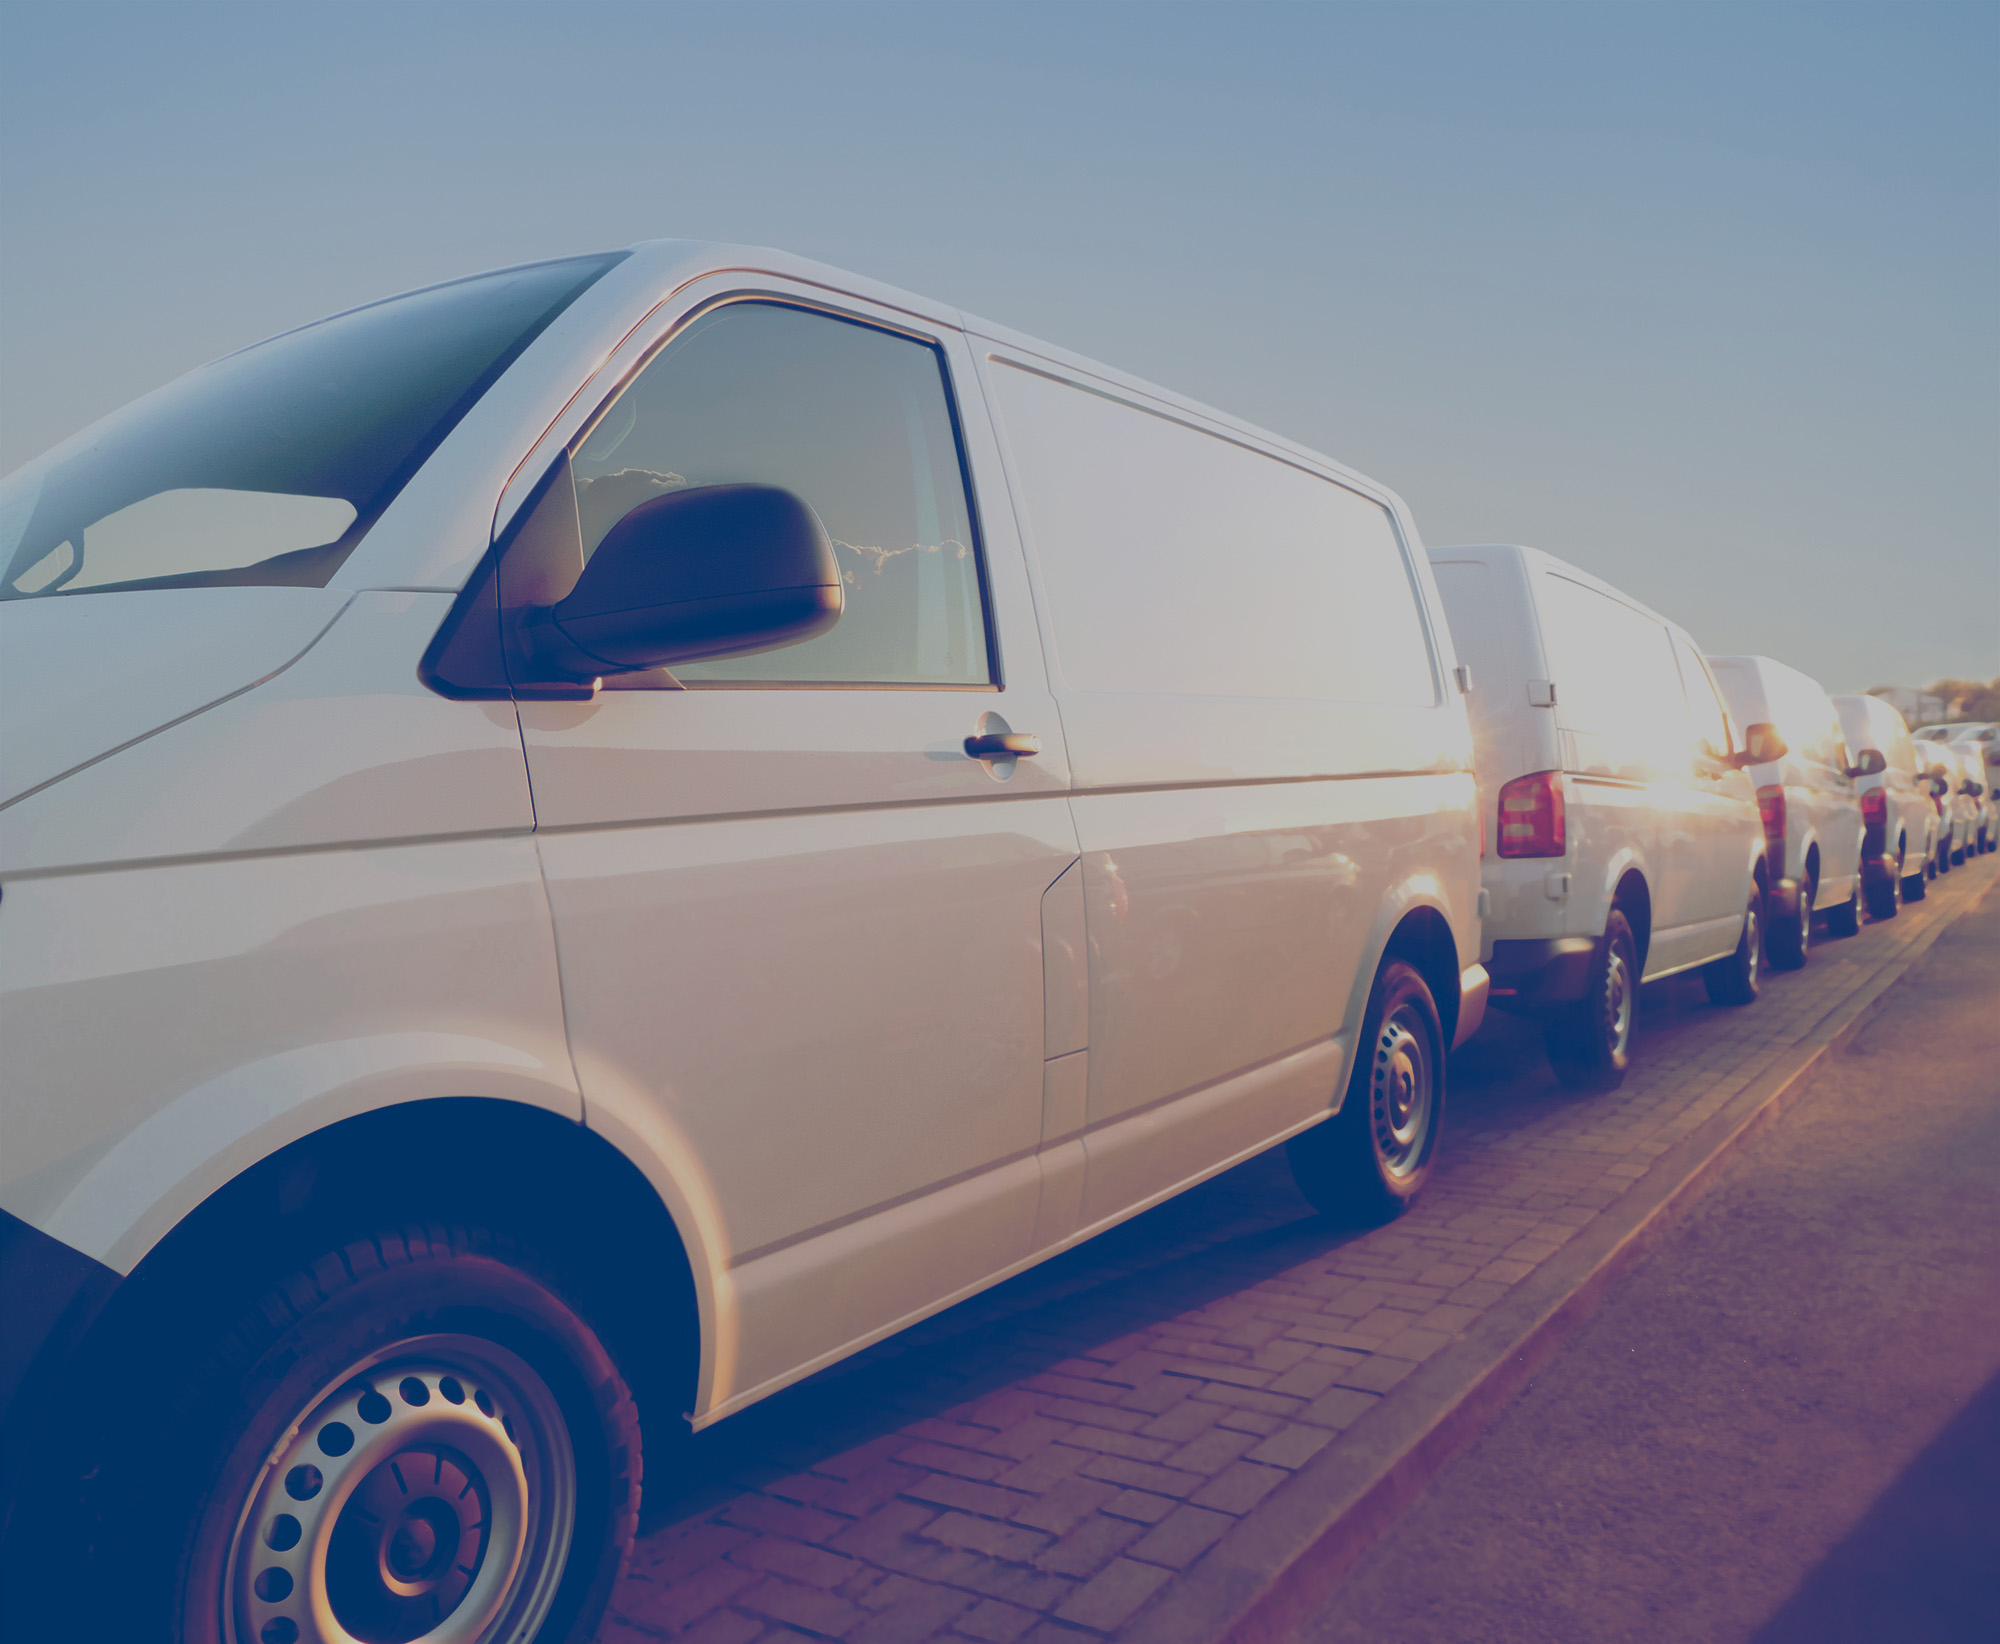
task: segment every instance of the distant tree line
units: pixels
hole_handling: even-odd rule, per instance
[[[1957,679],[1943,679],[1923,688],[1923,696],[1937,698],[1944,711],[1937,717],[1944,722],[1975,721],[2000,721],[2000,677],[1984,683]],[[1904,688],[1892,686],[1872,687],[1869,694],[1886,697],[1897,696]]]

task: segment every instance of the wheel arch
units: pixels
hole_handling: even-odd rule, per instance
[[[1643,872],[1635,866],[1628,866],[1617,882],[1611,903],[1622,912],[1631,928],[1637,950],[1636,959],[1639,971],[1643,975],[1649,949],[1653,912],[1649,885]]]
[[[1420,904],[1403,913],[1387,940],[1380,959],[1369,974],[1369,985],[1389,960],[1399,958],[1411,964],[1423,976],[1437,1006],[1446,1048],[1454,1042],[1461,1005],[1458,952],[1451,928],[1441,909],[1429,904]]]
[[[158,1240],[118,1289],[84,1350],[92,1360],[129,1354],[162,1335],[198,1342],[204,1329],[221,1328],[268,1284],[343,1241],[401,1223],[470,1222],[513,1234],[551,1263],[558,1285],[609,1346],[634,1393],[649,1433],[672,1432],[693,1403],[701,1345],[693,1267],[672,1213],[643,1173],[612,1144],[570,1118],[522,1103],[483,1097],[442,1097],[390,1105],[348,1118],[298,1138],[236,1174]]]

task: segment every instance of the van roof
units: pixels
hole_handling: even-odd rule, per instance
[[[661,238],[628,247],[631,260],[652,275],[664,295],[704,275],[723,272],[761,273],[847,292],[916,317],[952,326],[974,337],[1034,356],[1135,399],[1155,401],[1158,407],[1188,412],[1299,460],[1390,508],[1413,553],[1423,549],[1407,506],[1395,491],[1317,450],[1180,393],[916,293],[776,248],[724,242]]]
[[[1513,565],[1524,575],[1535,570],[1550,571],[1578,582],[1614,599],[1659,622],[1693,646],[1692,636],[1679,624],[1618,587],[1573,564],[1545,551],[1519,544],[1475,544],[1469,545],[1428,547],[1425,552],[1432,563],[1469,562]]]

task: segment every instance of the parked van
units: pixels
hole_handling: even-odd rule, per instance
[[[1489,898],[1484,954],[1496,1003],[1541,1020],[1550,1061],[1564,1081],[1587,1089],[1615,1086],[1628,1068],[1640,981],[1700,968],[1711,996],[1721,1003],[1748,1004],[1758,993],[1764,899],[1770,873],[1754,789],[1746,769],[1781,759],[1787,750],[1775,727],[1765,722],[1737,737],[1700,652],[1685,632],[1588,573],[1529,547],[1473,547],[1429,550],[1458,653],[1470,667],[1474,744],[1490,832],[1482,879]]]
[[[1913,744],[1920,772],[1920,784],[1930,792],[1937,819],[1934,848],[1927,869],[1927,879],[1948,874],[1956,861],[1961,860],[1965,818],[1962,807],[1956,804],[1956,791],[1962,779],[1958,762],[1945,744],[1927,739],[1914,739]]]
[[[1985,765],[1978,746],[1954,740],[1941,746],[1952,768],[1945,773],[1951,787],[1945,803],[1952,822],[1952,866],[1962,865],[1967,857],[1983,854],[1986,801]]]
[[[1871,919],[1893,918],[1904,900],[1922,900],[1926,891],[1926,867],[1931,864],[1940,828],[1929,774],[1920,768],[1916,746],[1901,715],[1888,701],[1869,695],[1843,695],[1832,698],[1851,754],[1858,760],[1867,749],[1878,751],[1886,761],[1882,772],[1856,779],[1864,819],[1863,874]]]
[[[635,1526],[641,1465],[669,1477],[675,1431],[705,1426],[1281,1141],[1312,1202],[1345,1217],[1391,1216],[1422,1187],[1439,1147],[1448,1052],[1481,1018],[1479,813],[1457,663],[1408,510],[1383,487],[1236,419],[921,298],[769,250],[673,242],[483,274],[351,311],[215,362],[105,420],[10,479],[0,502],[6,772],[0,799],[0,1027],[8,1052],[0,1178],[7,1590],[17,1638],[588,1640]]]
[[[1780,969],[1800,968],[1808,960],[1814,911],[1824,910],[1830,935],[1847,938],[1859,932],[1864,896],[1860,866],[1864,828],[1855,780],[1885,768],[1881,753],[1871,750],[1850,758],[1840,720],[1824,690],[1807,675],[1763,656],[1707,657],[1735,723],[1775,722],[1789,749],[1783,758],[1749,769],[1764,826],[1771,871],[1766,942],[1770,961]]]

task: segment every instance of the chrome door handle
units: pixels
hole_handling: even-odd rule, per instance
[[[964,741],[964,750],[969,757],[982,759],[999,757],[1032,756],[1040,753],[1041,745],[1038,736],[1018,733],[969,735]]]

